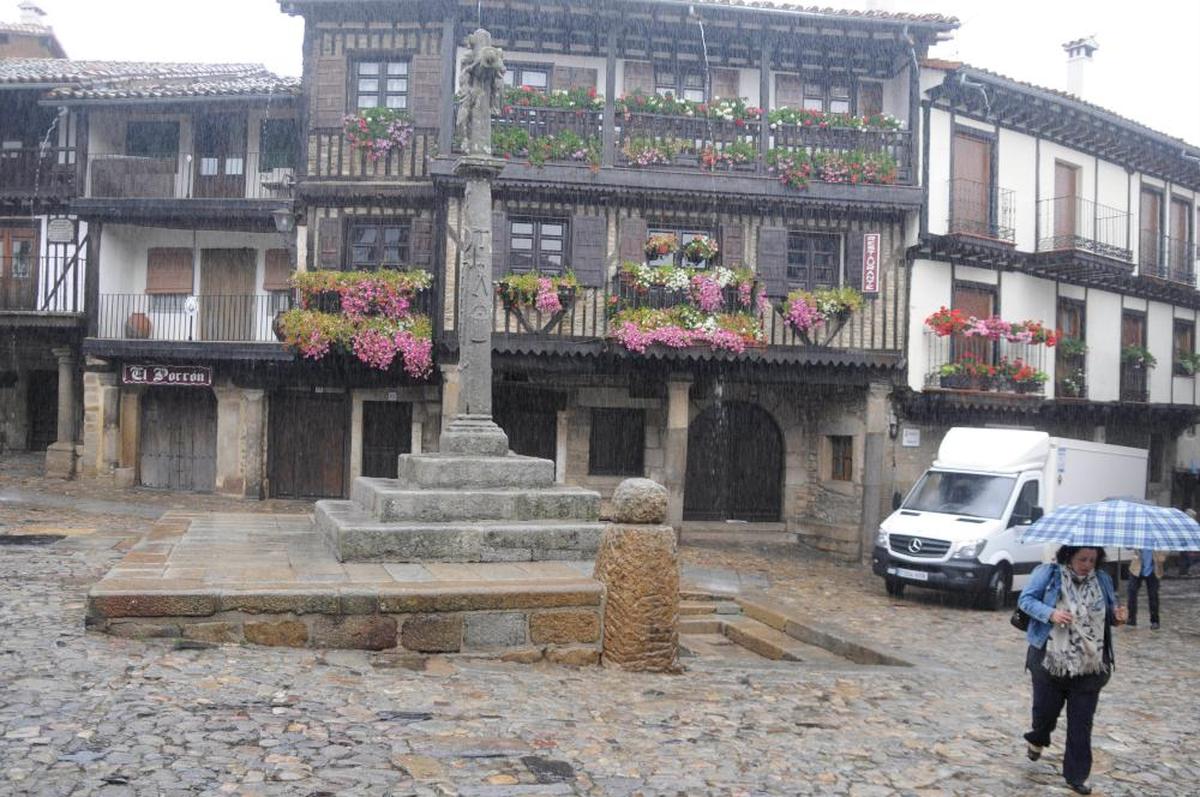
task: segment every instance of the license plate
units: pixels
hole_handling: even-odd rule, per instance
[[[924,571],[919,571],[903,568],[889,568],[889,573],[899,577],[917,581],[928,581],[929,577],[928,573]]]

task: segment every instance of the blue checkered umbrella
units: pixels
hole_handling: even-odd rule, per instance
[[[1178,509],[1119,499],[1111,499],[1095,503],[1063,506],[1046,515],[1029,526],[1021,536],[1022,542],[1044,542],[1075,546],[1111,546],[1162,551],[1200,549],[1200,524]]]

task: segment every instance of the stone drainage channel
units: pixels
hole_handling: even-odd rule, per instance
[[[796,619],[788,609],[763,597],[686,591],[681,592],[679,638],[681,660],[687,665],[699,661],[708,665],[733,667],[792,666],[798,663],[808,668],[837,669],[871,666],[911,667],[909,662],[879,651],[833,628],[816,625]]]

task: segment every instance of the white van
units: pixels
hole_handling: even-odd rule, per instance
[[[1111,497],[1144,498],[1147,478],[1147,450],[1052,437],[1042,432],[958,427],[950,429],[939,447],[938,458],[879,529],[873,554],[873,573],[884,578],[889,595],[900,596],[907,585],[978,593],[982,604],[998,609],[1004,606],[1011,591],[1023,588],[1031,571],[1047,557],[1045,543],[1020,544],[1023,528],[1057,506],[1095,502]],[[1111,560],[1119,552],[1108,551]]]

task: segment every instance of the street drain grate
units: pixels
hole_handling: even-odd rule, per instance
[[[0,546],[47,546],[55,543],[65,538],[65,535],[43,534],[28,534],[22,535],[4,534],[0,534]]]

